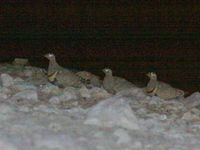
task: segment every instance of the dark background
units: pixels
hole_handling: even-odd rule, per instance
[[[48,52],[55,53],[58,63],[68,68],[87,70],[103,77],[102,68],[107,67],[113,69],[114,75],[121,76],[133,82],[139,81],[146,85],[148,78],[144,75],[150,71],[156,72],[159,79],[169,83],[174,86],[190,92],[199,91],[200,54],[199,50],[200,42],[199,34],[200,20],[200,6],[198,2],[175,1],[168,3],[164,3],[148,1],[132,2],[125,1],[121,2],[109,1],[105,2],[101,1],[76,1],[64,2],[29,3],[21,1],[0,1],[0,62],[12,61],[16,57],[29,58],[31,65],[42,67],[47,67],[49,61],[42,56]]]

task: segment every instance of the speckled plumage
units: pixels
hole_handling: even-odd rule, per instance
[[[48,77],[51,82],[55,79],[58,84],[65,86],[70,86],[79,87],[81,86],[81,82],[78,76],[76,75],[71,71],[67,69],[62,67],[56,62],[55,55],[53,54],[45,54],[47,55],[43,55],[49,60],[48,73]]]
[[[102,81],[99,79],[101,78],[89,72],[85,71],[80,71],[75,74],[79,77],[80,77],[80,80],[84,83],[86,84],[90,84],[94,86],[99,87],[102,85]]]
[[[48,75],[50,75],[56,71],[61,71],[65,69],[59,65],[56,61],[55,55],[50,53],[46,54],[43,56],[49,60],[48,71],[47,70]]]
[[[145,90],[147,94],[147,95],[152,96],[157,96],[163,99],[167,99],[166,100],[175,98],[179,98],[184,96],[184,91],[181,90],[173,87],[170,85],[161,81],[158,81],[157,79],[157,75],[155,73],[151,72],[146,75],[150,78],[150,81],[149,81]]]
[[[135,85],[128,81],[122,78],[115,76],[112,75],[112,70],[107,68],[106,68],[104,69],[103,70],[104,74],[105,73],[104,81],[103,79],[103,85],[104,89],[108,91],[110,93],[114,94],[123,90],[128,89],[134,87],[135,87]]]

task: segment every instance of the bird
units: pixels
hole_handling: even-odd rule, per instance
[[[150,96],[157,96],[163,99],[168,100],[178,98],[183,98],[185,94],[186,93],[182,90],[172,87],[171,85],[164,82],[160,81],[157,80],[157,76],[156,73],[152,72],[150,72],[146,74],[150,79],[145,89],[146,94]]]
[[[124,90],[135,87],[136,86],[132,83],[128,81],[123,78],[115,76],[113,76],[112,71],[112,70],[108,68],[104,68],[102,71],[104,72],[105,76],[103,80],[103,87],[107,92],[112,94],[116,94],[116,93],[121,91]]]
[[[48,69],[47,73],[49,81],[52,83],[55,81],[56,83],[57,84],[61,86],[62,87],[61,85],[66,86],[81,87],[82,84],[79,77],[74,73],[68,69],[65,68],[59,65],[56,60],[55,55],[51,53],[47,53],[49,54],[45,54],[44,57],[46,57],[49,61]]]
[[[101,87],[102,83],[102,80],[101,82],[100,77],[93,74],[89,72],[85,71],[80,71],[75,74],[80,77],[80,79],[82,82],[83,83],[87,85],[91,85],[97,87]]]
[[[13,62],[12,63],[13,65],[18,66],[26,66],[30,65],[29,62],[30,61],[26,58],[15,58]]]
[[[46,54],[43,56],[49,60],[48,70],[47,74],[48,72],[48,75],[50,75],[56,71],[60,71],[64,70],[64,68],[60,66],[57,62],[54,54],[50,53]]]

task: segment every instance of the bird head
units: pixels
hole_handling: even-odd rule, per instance
[[[51,53],[47,53],[49,54],[45,54],[44,57],[45,57],[50,60],[51,60],[55,59],[55,55]]]
[[[150,79],[157,79],[157,77],[156,73],[152,72],[150,72],[146,74]]]
[[[112,70],[108,68],[104,68],[102,71],[107,75],[112,75]]]

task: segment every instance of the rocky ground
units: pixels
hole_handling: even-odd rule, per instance
[[[135,88],[112,95],[108,93],[102,88],[93,87],[89,89],[85,87],[78,89],[67,87],[62,89],[48,82],[42,69],[29,66],[23,67],[8,65],[0,65],[0,150],[200,150],[200,93],[196,92],[183,100],[176,100],[166,101],[157,97],[152,97],[146,96],[140,88]]]

